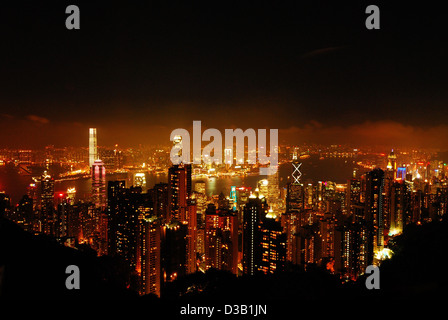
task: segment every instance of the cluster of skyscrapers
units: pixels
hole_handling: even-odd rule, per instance
[[[33,184],[14,210],[7,210],[7,196],[0,193],[0,208],[3,214],[22,225],[28,231],[52,236],[68,246],[87,244],[100,255],[108,255],[121,259],[130,272],[129,285],[141,294],[154,294],[161,297],[167,284],[186,275],[212,268],[231,272],[237,276],[274,273],[299,267],[320,266],[332,273],[339,274],[343,280],[354,280],[365,272],[367,265],[378,264],[391,254],[387,244],[396,235],[401,233],[407,224],[419,224],[438,219],[447,212],[448,192],[444,170],[436,171],[438,175],[431,175],[423,163],[418,169],[420,177],[416,179],[402,166],[397,165],[397,156],[391,151],[385,169],[376,168],[359,177],[353,177],[343,185],[325,181],[302,184],[301,164],[297,158],[292,161],[291,179],[280,189],[278,173],[260,181],[255,189],[232,186],[229,194],[207,196],[204,181],[192,181],[192,164],[173,165],[168,169],[168,181],[156,184],[148,190],[143,190],[145,175],[136,175],[130,187],[125,180],[111,180],[106,185],[106,169],[97,152],[96,129],[90,129],[89,146],[89,164],[91,169],[92,189],[90,201],[75,201],[75,190],[71,189],[65,193],[55,194],[53,178],[46,172],[40,177],[40,190]]]

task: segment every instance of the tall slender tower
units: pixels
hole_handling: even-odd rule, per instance
[[[97,143],[97,133],[96,128],[90,128],[89,131],[89,167],[91,167],[98,158]]]
[[[99,208],[104,209],[106,206],[106,169],[103,162],[99,159],[96,159],[91,167],[92,189],[92,200],[94,204],[95,208]]]
[[[260,229],[261,216],[266,214],[260,199],[252,195],[244,208],[243,221],[243,274],[254,275],[260,265],[261,258],[260,245],[261,236]]]
[[[41,231],[48,235],[53,235],[54,229],[54,180],[45,170],[41,178]]]

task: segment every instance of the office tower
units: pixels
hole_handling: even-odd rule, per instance
[[[89,131],[89,167],[91,167],[98,158],[97,139],[97,132],[96,128],[90,128]]]
[[[156,183],[153,188],[148,191],[149,194],[150,192],[151,197],[154,207],[154,214],[158,217],[163,219],[163,221],[167,221],[168,213],[168,184],[166,183]]]
[[[244,207],[245,205],[248,201],[251,194],[251,188],[242,187],[238,187],[240,188],[237,188],[237,208],[238,220],[241,226],[243,223],[243,217]]]
[[[121,206],[124,204],[119,200],[125,197],[124,196],[126,191],[125,185],[125,181],[109,181],[107,191],[107,202],[108,228],[108,253],[111,255],[117,254],[118,250],[117,245],[118,229],[120,226],[120,221],[121,219],[120,214]]]
[[[139,290],[140,294],[154,294],[160,297],[161,291],[161,228],[162,230],[161,219],[154,215],[142,215],[140,217],[140,243],[139,247],[140,257],[140,286]]]
[[[273,174],[269,175],[267,179],[268,180],[267,191],[267,201],[270,206],[274,211],[275,213],[279,213],[280,212],[281,204],[280,198],[279,179],[279,168],[277,168],[277,171]]]
[[[238,273],[237,265],[238,263],[238,219],[236,212],[223,208],[216,210],[216,208],[213,204],[209,204],[206,213],[205,227],[204,244],[206,268],[213,268],[221,270],[226,270],[236,274]]]
[[[207,207],[207,203],[206,184],[204,181],[196,181],[194,185],[194,190],[192,194],[192,198],[195,200],[197,208],[197,222],[198,228],[202,228],[205,222],[205,211]]]
[[[391,197],[390,212],[390,219],[389,223],[390,227],[389,231],[389,235],[394,235],[399,234],[402,232],[405,225],[411,222],[411,189],[410,184],[403,180],[398,180],[391,186],[391,192],[390,199]],[[441,204],[446,204],[446,201],[442,201]]]
[[[220,269],[221,261],[221,251],[220,253],[221,245],[220,240],[222,240],[218,237],[219,227],[219,217],[216,208],[213,204],[209,204],[205,212],[205,236],[204,240],[205,256],[206,269],[213,268]]]
[[[196,204],[194,200],[189,200],[189,205],[188,203],[187,209],[186,220],[182,223],[187,226],[186,243],[186,263],[185,270],[186,274],[191,274],[197,271],[196,259],[197,261],[197,208]]]
[[[348,180],[347,184],[346,195],[346,206],[347,212],[349,215],[353,215],[355,210],[355,206],[359,206],[361,203],[361,180],[355,178],[351,178],[353,179]]]
[[[56,202],[55,205],[54,221],[53,225],[54,227],[53,236],[59,239],[67,236],[67,227],[68,207],[67,209],[68,203],[64,193],[57,193],[55,197]]]
[[[288,183],[287,185],[286,206],[286,212],[289,212],[295,210],[301,211],[304,210],[305,206],[305,196],[304,189],[303,185],[300,185],[292,183]]]
[[[95,207],[101,209],[105,208],[106,204],[106,169],[102,161],[97,158],[92,165],[91,168],[92,190],[91,191],[92,197],[92,201]]]
[[[239,224],[237,212],[230,210],[219,210],[219,224],[220,232],[222,239],[222,259],[221,270],[229,271],[236,275],[238,274],[238,236]]]
[[[243,216],[243,274],[254,275],[260,265],[261,256],[259,243],[261,239],[260,228],[261,217],[266,215],[266,210],[262,203],[261,199],[251,196],[245,206]]]
[[[302,174],[300,170],[301,164],[294,160],[292,163],[293,168],[292,177],[292,181],[287,184],[286,207],[286,212],[297,210],[301,211],[305,209],[305,192],[303,184],[300,181]]]
[[[138,230],[139,218],[140,214],[145,213],[152,210],[152,204],[149,200],[149,195],[141,193],[141,188],[125,188],[125,181],[109,181],[108,186],[108,203],[107,207],[108,223],[108,253],[113,256],[122,256],[132,269],[136,267],[137,261]]]
[[[365,204],[366,208],[365,215],[366,215],[365,219],[370,232],[372,233],[372,248],[368,250],[372,255],[384,248],[384,216],[383,212],[384,206],[384,189],[385,191],[384,182],[385,182],[384,175],[384,171],[380,169],[375,169],[366,174],[366,195]]]
[[[296,239],[296,235],[301,225],[301,218],[302,212],[296,211],[290,211],[281,215],[281,222],[283,229],[286,234],[286,260],[293,263],[293,264],[297,264],[297,254]]]
[[[36,211],[38,207],[38,191],[36,183],[30,183],[27,188],[27,193],[28,197],[32,200],[33,206],[33,211]]]
[[[48,235],[53,235],[54,229],[54,179],[45,171],[40,180],[41,186],[41,232]]]
[[[269,212],[262,221],[260,227],[260,245],[261,257],[260,264],[257,269],[265,274],[284,271],[286,260],[286,235],[283,231],[280,221],[276,220],[276,215],[271,212]]]
[[[321,220],[319,225],[320,229],[320,234],[322,242],[322,251],[321,255],[323,259],[330,260],[334,260],[335,256],[335,236],[336,220],[334,215],[325,214],[323,219]]]
[[[191,178],[191,165],[186,165],[183,164],[179,165],[174,165],[169,168],[168,175],[168,182],[169,186],[168,191],[168,214],[167,221],[172,219],[176,219],[180,221],[185,221],[185,217],[187,208],[187,200],[190,198],[191,194],[192,183]]]
[[[397,157],[395,154],[393,148],[388,156],[388,163],[386,168],[391,171],[393,172],[393,176],[394,178],[396,177],[397,167]]]
[[[33,205],[33,201],[28,195],[24,195],[20,201],[19,202],[16,208],[16,213],[15,222],[19,225],[25,230],[33,233],[34,215]]]
[[[67,235],[70,238],[79,242],[83,242],[82,221],[82,217],[84,216],[83,211],[87,213],[88,209],[87,210],[88,204],[80,202],[72,204],[72,209],[70,213],[67,218],[67,222],[68,226]]]
[[[358,221],[348,220],[335,230],[335,271],[341,274],[344,280],[356,280],[360,275],[364,274],[367,266],[372,264],[373,260],[372,252],[369,251],[371,239],[371,233],[366,226],[364,222]]]

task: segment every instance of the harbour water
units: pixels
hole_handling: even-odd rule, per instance
[[[301,178],[302,183],[315,183],[318,181],[333,181],[337,183],[346,183],[353,175],[353,171],[356,167],[359,176],[367,170],[356,165],[357,159],[351,158],[330,158],[320,159],[316,156],[312,156],[308,158],[301,160],[302,164],[300,169],[303,174]],[[0,168],[0,191],[6,192],[11,198],[12,204],[16,204],[27,191],[27,187],[32,181],[32,177],[28,175],[22,175],[12,166],[4,166]],[[226,195],[229,194],[231,186],[241,187],[242,186],[255,188],[259,180],[267,178],[266,176],[256,175],[248,175],[246,176],[223,176],[215,178],[211,178],[193,179],[193,184],[199,180],[205,181],[206,185],[206,191],[208,195],[218,194],[222,192]],[[84,199],[88,198],[91,192],[91,178],[79,178],[74,180],[55,181],[55,193],[64,192],[69,188],[76,187],[76,199]],[[291,163],[280,164],[279,173],[279,187],[284,187],[290,180],[293,169]],[[167,182],[167,174],[154,174],[146,172],[146,188],[152,188],[156,183],[163,182]],[[107,175],[106,181],[121,180],[125,180],[128,187],[132,185],[133,181],[133,172]]]

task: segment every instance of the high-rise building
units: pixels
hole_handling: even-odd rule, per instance
[[[366,195],[365,204],[366,208],[365,215],[365,220],[367,224],[369,232],[372,232],[373,245],[370,250],[372,255],[384,248],[384,214],[383,210],[384,208],[385,186],[384,171],[380,169],[375,169],[366,174]]]
[[[161,262],[162,282],[165,283],[173,281],[185,275],[186,273],[186,251],[187,247],[186,238],[188,230],[186,225],[176,220],[171,220],[170,222],[165,224],[162,228],[161,255]]]
[[[275,173],[268,176],[267,181],[268,179],[267,192],[267,201],[276,214],[280,213],[280,209],[282,205],[282,204],[280,200],[279,177],[279,172],[278,167]]]
[[[348,180],[346,192],[346,205],[347,213],[351,215],[354,214],[355,209],[354,208],[355,206],[360,205],[361,201],[361,180],[360,180],[356,178],[351,178],[353,179]]]
[[[89,167],[91,167],[98,158],[97,139],[97,132],[96,128],[90,128],[89,131]]]
[[[344,223],[335,230],[335,271],[341,274],[344,279],[349,280],[356,280],[360,275],[364,274],[367,266],[372,264],[373,260],[372,252],[370,250],[371,244],[371,233],[366,226],[365,221],[355,221],[349,220]]]
[[[197,208],[195,200],[189,200],[189,203],[187,207],[186,220],[181,223],[187,226],[186,243],[186,264],[185,269],[186,274],[191,274],[197,272],[197,212]]]
[[[213,268],[221,270],[226,270],[236,274],[238,273],[238,218],[236,212],[223,208],[216,210],[216,208],[213,204],[209,204],[206,213],[205,228],[204,243],[206,268]]]
[[[182,164],[180,165],[174,165],[169,168],[168,177],[168,182],[169,186],[168,191],[168,214],[167,221],[172,219],[176,219],[180,221],[185,221],[186,219],[187,202],[191,195],[192,188],[191,171],[191,165],[189,164],[186,165]]]
[[[125,188],[125,181],[109,181],[108,186],[108,203],[107,207],[108,223],[108,253],[113,256],[115,255],[123,257],[132,269],[136,268],[138,262],[137,249],[139,241],[139,219],[140,215],[153,215],[153,206],[149,195],[141,192],[141,188],[137,187]]]
[[[397,157],[395,154],[393,148],[388,156],[388,159],[387,170],[389,170],[393,172],[393,178],[397,177],[396,176],[397,168]]]
[[[92,201],[96,209],[97,208],[104,209],[106,205],[106,169],[102,161],[98,159],[96,159],[91,167],[92,191],[91,190],[92,197]]]
[[[45,171],[40,180],[41,184],[41,219],[40,217],[41,225],[41,230],[44,234],[53,235],[54,231],[54,179]]]
[[[34,216],[33,204],[33,200],[27,195],[24,195],[20,201],[19,202],[16,208],[16,217],[15,222],[21,226],[24,230],[31,232],[33,232]]]
[[[222,253],[221,252],[221,240],[219,236],[219,217],[216,208],[213,204],[209,204],[206,210],[205,215],[205,236],[204,240],[205,254],[206,269],[213,268],[220,269]]]
[[[154,207],[154,214],[158,217],[163,219],[163,221],[167,221],[168,217],[168,190],[169,185],[166,183],[157,183],[153,188],[148,191],[150,193],[151,197]]]
[[[259,245],[261,238],[260,226],[261,218],[266,215],[266,209],[261,200],[261,199],[251,196],[245,206],[243,216],[243,274],[253,275],[257,272],[260,265],[261,258],[260,247]]]
[[[139,290],[141,294],[154,294],[160,297],[161,293],[161,232],[162,228],[161,223],[161,219],[154,215],[152,216],[142,214],[140,217],[140,240],[139,251],[140,257],[139,261],[140,266],[139,270],[141,282]]]
[[[260,251],[261,257],[260,264],[257,269],[265,274],[267,274],[282,271],[284,271],[286,260],[286,233],[283,233],[283,229],[280,222],[276,220],[277,216],[271,212],[269,212],[262,221],[260,228]]]

